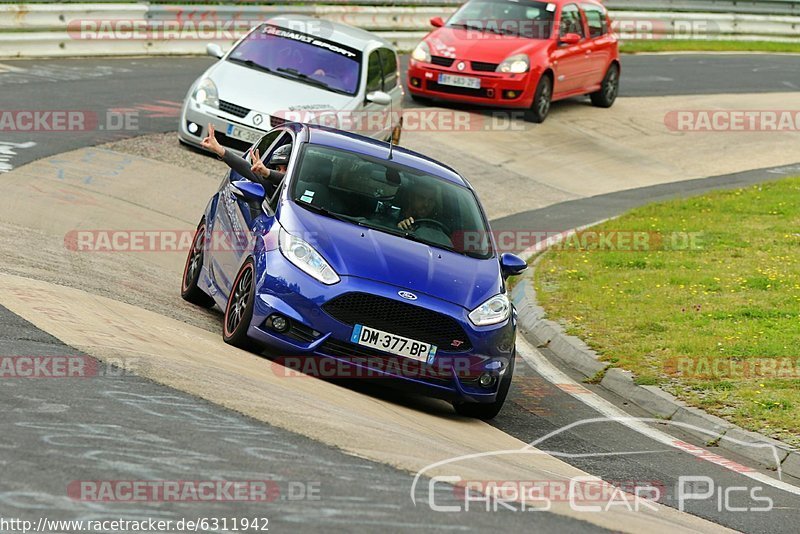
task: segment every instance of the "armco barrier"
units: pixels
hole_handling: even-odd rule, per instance
[[[218,5],[192,3],[178,4],[154,4],[117,2],[90,4],[69,2],[56,4],[36,2],[21,4],[0,4],[0,58],[58,56],[204,54],[206,42],[216,42],[224,48],[232,45],[245,29],[237,25],[238,32],[207,38],[171,39],[159,34],[145,39],[106,38],[99,42],[74,30],[83,21],[137,21],[156,27],[168,23],[245,21],[254,23],[280,13],[296,13],[354,25],[373,31],[392,42],[401,50],[410,50],[430,28],[429,19],[435,16],[448,17],[461,2],[454,0],[413,0],[403,1],[357,0],[353,2],[327,0],[323,6],[311,1],[295,0],[291,5],[281,2],[266,2],[256,5],[246,2]],[[623,40],[671,39],[754,40],[800,42],[800,0],[764,0],[751,2],[726,0],[611,0],[606,3],[610,7],[615,30]]]

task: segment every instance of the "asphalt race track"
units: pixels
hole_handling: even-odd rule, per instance
[[[23,60],[0,63],[0,109],[46,109],[41,104],[58,102],[60,109],[88,110],[104,116],[109,109],[133,109],[139,111],[138,131],[92,130],[67,136],[49,132],[4,133],[1,141],[22,144],[34,142],[36,146],[17,149],[9,161],[15,167],[42,157],[131,135],[173,130],[177,111],[190,85],[199,74],[214,62],[210,58],[142,59],[105,59]],[[800,69],[796,57],[788,55],[645,55],[623,56],[622,97],[640,97],[674,95],[730,93],[762,93],[795,91],[800,83]],[[416,106],[407,95],[406,106]]]
[[[208,58],[8,61],[0,65],[0,109],[73,109],[96,113],[101,127],[109,113],[136,112],[136,128],[95,128],[79,133],[21,132],[0,136],[0,141],[0,206],[0,355],[91,355],[113,363],[115,356],[133,354],[145,364],[129,373],[103,362],[97,378],[75,380],[2,380],[0,386],[3,408],[0,418],[0,513],[3,517],[71,519],[126,518],[268,517],[274,532],[312,532],[324,525],[352,532],[439,530],[578,532],[606,530],[796,532],[800,508],[800,482],[709,447],[724,458],[689,454],[653,433],[644,433],[608,418],[617,409],[639,418],[644,415],[600,387],[585,384],[547,351],[517,340],[520,354],[509,403],[491,425],[460,419],[443,403],[393,394],[373,384],[336,384],[280,380],[267,361],[226,348],[219,338],[219,314],[195,311],[181,302],[175,288],[182,257],[75,258],[64,252],[63,234],[76,220],[92,228],[129,227],[139,218],[156,214],[164,228],[193,226],[216,180],[190,171],[163,184],[163,200],[146,193],[159,185],[153,163],[103,150],[76,150],[127,137],[174,130],[178,107],[190,83],[212,62]],[[563,173],[529,179],[530,206],[505,203],[490,180],[520,180],[531,163],[508,156],[507,141],[528,139],[545,153],[575,134],[596,140],[598,152],[609,148],[598,132],[611,126],[603,121],[589,133],[563,127],[579,123],[587,106],[572,101],[558,104],[545,126],[557,141],[534,139],[536,131],[472,134],[473,138],[410,132],[410,147],[429,147],[432,155],[452,164],[466,162],[497,230],[529,228],[561,231],[604,219],[646,202],[800,174],[798,152],[764,153],[752,165],[744,159],[724,172],[691,173],[665,181],[673,169],[638,160],[654,174],[628,186],[604,179],[618,172],[616,166],[578,177]],[[475,451],[509,450],[531,441],[549,456],[530,466],[509,458],[464,468],[477,480],[501,479],[516,470],[533,480],[560,480],[585,472],[622,487],[646,480],[662,488],[664,509],[637,514],[620,508],[603,513],[574,513],[557,507],[549,512],[473,509],[459,513],[435,512],[429,505],[429,475],[448,475],[442,469],[423,475],[422,485],[412,486],[415,471],[431,462]],[[772,108],[751,95],[776,98],[799,89],[800,63],[797,56],[683,54],[624,56],[621,102],[632,117],[658,99],[698,98],[704,104],[743,97],[752,109]],[[74,480],[271,480],[281,489],[274,503],[86,503],[69,498],[67,487]],[[713,498],[688,501],[681,515],[675,486],[684,476],[707,477],[714,481]],[[432,496],[438,506],[464,506],[457,489],[439,482]],[[486,151],[473,160],[447,161],[449,150],[463,140]],[[704,441],[667,425],[651,425],[676,441],[704,448]],[[772,499],[771,512],[729,511],[756,507],[752,494]],[[50,188],[81,193],[76,201],[36,192]],[[147,175],[134,194],[124,179]],[[727,511],[716,497],[733,487]]]

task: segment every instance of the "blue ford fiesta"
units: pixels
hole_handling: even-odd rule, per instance
[[[270,348],[270,354],[286,361],[323,362],[369,377],[386,379],[386,384],[449,400],[459,414],[484,419],[493,418],[501,409],[508,392],[514,368],[516,317],[506,292],[505,278],[523,272],[526,263],[510,253],[498,257],[482,207],[469,183],[453,169],[419,154],[357,135],[317,126],[289,123],[266,134],[257,145],[265,162],[279,148],[290,144],[291,151],[285,179],[276,187],[248,181],[231,169],[211,199],[200,222],[183,272],[182,297],[193,304],[224,309],[223,337],[226,342],[242,348]]]

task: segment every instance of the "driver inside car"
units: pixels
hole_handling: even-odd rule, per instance
[[[434,218],[437,202],[436,188],[428,184],[421,184],[410,191],[407,205],[401,209],[400,216],[400,222],[397,223],[397,227],[404,231],[408,231],[412,230],[415,224],[415,220],[428,219]]]
[[[212,124],[208,124],[208,135],[201,142],[202,147],[214,153],[232,169],[246,179],[262,185],[270,197],[284,179],[291,152],[292,145],[288,144],[277,148],[273,153],[268,164],[266,166],[261,159],[257,148],[252,155],[252,164],[245,159],[226,149],[220,145],[215,136],[215,130]]]

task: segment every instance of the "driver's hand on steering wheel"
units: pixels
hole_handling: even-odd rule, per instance
[[[413,217],[409,217],[401,221],[396,226],[402,230],[407,231],[411,230],[415,222]]]

